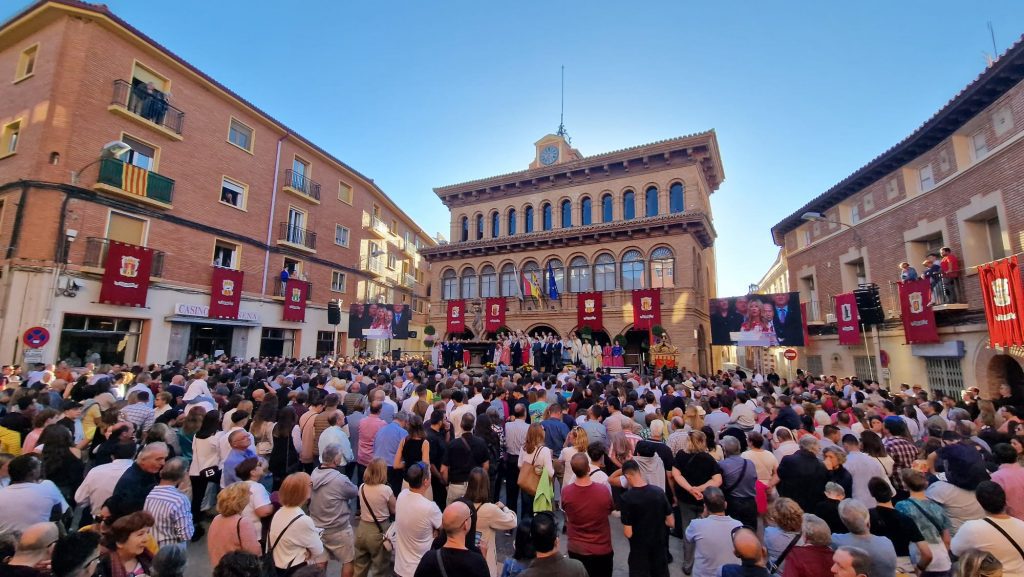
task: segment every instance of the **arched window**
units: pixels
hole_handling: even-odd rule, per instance
[[[606,194],[601,200],[602,222],[607,223],[613,221],[613,198],[611,194]]]
[[[549,261],[551,272],[556,284],[557,289],[560,295],[565,293],[564,274],[564,265],[560,259],[553,259]],[[545,269],[545,278],[544,291],[549,294],[550,281],[547,278],[547,269]]]
[[[452,300],[458,298],[458,283],[455,271],[450,269],[444,272],[442,276],[442,296],[443,300]]]
[[[524,213],[524,233],[532,233],[534,230],[534,208],[531,206],[526,206]]]
[[[573,292],[586,292],[592,290],[591,277],[591,272],[589,264],[584,257],[579,256],[572,259],[570,263],[570,290]]]
[[[584,197],[581,201],[580,207],[581,214],[580,225],[585,226],[592,224],[592,200],[588,197]]]
[[[518,296],[518,281],[516,277],[515,269],[512,264],[505,264],[501,270],[501,296]]]
[[[644,288],[644,264],[642,254],[637,250],[629,250],[623,257],[621,267],[621,276],[622,280],[621,285],[622,290],[632,290]]]
[[[678,182],[671,185],[670,190],[670,213],[677,213],[685,211],[684,194],[684,185]]]
[[[500,217],[498,212],[491,213],[491,238],[498,238],[500,231]]]
[[[464,270],[461,277],[461,298],[466,299],[477,298],[478,281],[475,270],[471,267]]]
[[[674,286],[674,256],[672,250],[666,247],[659,247],[652,252],[650,260],[651,264],[652,288],[669,288]]]
[[[614,258],[611,254],[605,253],[598,256],[595,261],[594,274],[594,285],[596,291],[613,291],[616,287],[616,266]]]
[[[645,193],[645,217],[652,217],[658,215],[658,189],[652,186],[647,189]]]
[[[516,209],[510,209],[508,214],[507,221],[507,234],[512,235],[516,234],[517,225],[516,214]]]
[[[572,226],[572,214],[571,201],[567,200],[562,201],[560,206],[561,216],[561,228],[568,228]]]
[[[498,289],[496,272],[493,266],[487,265],[481,268],[479,284],[480,292],[480,297],[485,298],[498,296]]]
[[[479,240],[484,238],[484,219],[483,215],[477,215],[476,220],[476,239]]]
[[[635,219],[635,193],[631,190],[627,190],[623,195],[623,218],[626,220]]]
[[[553,223],[552,206],[550,203],[545,203],[542,208],[542,227],[544,231],[548,231],[552,230]]]
[[[469,239],[469,222],[468,217],[463,217],[461,220],[461,241],[466,243]]]

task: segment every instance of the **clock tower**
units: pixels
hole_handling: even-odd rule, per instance
[[[535,143],[535,159],[529,166],[530,170],[579,160],[583,158],[579,151],[570,145],[565,136],[557,134],[548,134]]]

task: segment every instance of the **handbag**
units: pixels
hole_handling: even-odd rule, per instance
[[[260,577],[277,577],[277,569],[273,557],[273,551],[279,543],[281,539],[294,522],[304,515],[301,513],[296,516],[288,523],[269,548],[265,550],[261,559],[261,566]],[[290,568],[294,560],[289,562],[288,568]]]
[[[211,466],[201,470],[199,473],[199,477],[203,479],[208,481],[212,481],[217,476],[219,472],[219,468],[215,466]]]
[[[520,489],[525,493],[531,496],[535,495],[537,490],[541,475],[537,470],[535,463],[538,456],[543,447],[539,447],[536,451],[528,467],[521,467],[518,475],[517,484]]]
[[[397,532],[391,530],[395,528],[393,524],[386,532],[383,528],[374,511],[370,505],[365,495],[363,488],[361,486],[359,492],[364,504],[372,517],[377,528],[381,535],[381,543],[383,548],[390,553],[394,548],[394,540],[397,536]]]

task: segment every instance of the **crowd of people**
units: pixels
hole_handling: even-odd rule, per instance
[[[17,367],[3,367],[0,426],[0,575],[74,577],[174,576],[186,572],[188,544],[204,540],[214,576],[323,575],[330,559],[339,562],[341,577],[550,577],[609,577],[623,558],[631,576],[666,577],[673,562],[691,577],[772,576],[791,577],[1024,576],[1024,395],[1005,384],[991,400],[970,388],[957,399],[905,385],[891,391],[872,381],[799,373],[794,380],[739,371],[700,375],[683,370],[644,375],[563,364],[553,373],[501,367],[464,371],[434,366],[429,359],[267,359],[133,366],[38,367],[24,375]],[[497,552],[500,534],[510,535],[515,551],[509,556]],[[621,531],[629,551],[614,547],[613,531]]]

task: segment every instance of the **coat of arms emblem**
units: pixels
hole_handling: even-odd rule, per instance
[[[852,308],[850,304],[843,304],[841,307],[841,317],[844,322],[849,322],[853,320],[852,313]]]
[[[1010,292],[1009,283],[1007,278],[996,278],[991,283],[993,304],[998,307],[1004,307],[1012,305],[1012,297]]]
[[[640,302],[641,306],[641,310],[648,311],[652,310],[653,303],[651,297],[641,297]]]
[[[138,274],[138,272],[140,261],[137,257],[129,256],[122,256],[120,264],[120,275],[129,278],[135,278]]]
[[[234,292],[234,280],[224,279],[222,282],[222,287],[221,291],[223,296],[233,296]]]
[[[919,291],[908,294],[908,299],[910,307],[910,312],[913,314],[921,314],[924,309],[924,303],[923,294]]]
[[[461,311],[459,306],[453,306],[451,309],[451,315],[453,319],[456,319],[460,317]]]
[[[293,287],[291,293],[291,302],[297,303],[301,301],[302,297],[302,293],[301,289],[297,287]]]
[[[595,313],[596,304],[595,299],[584,299],[584,309],[586,313]]]

